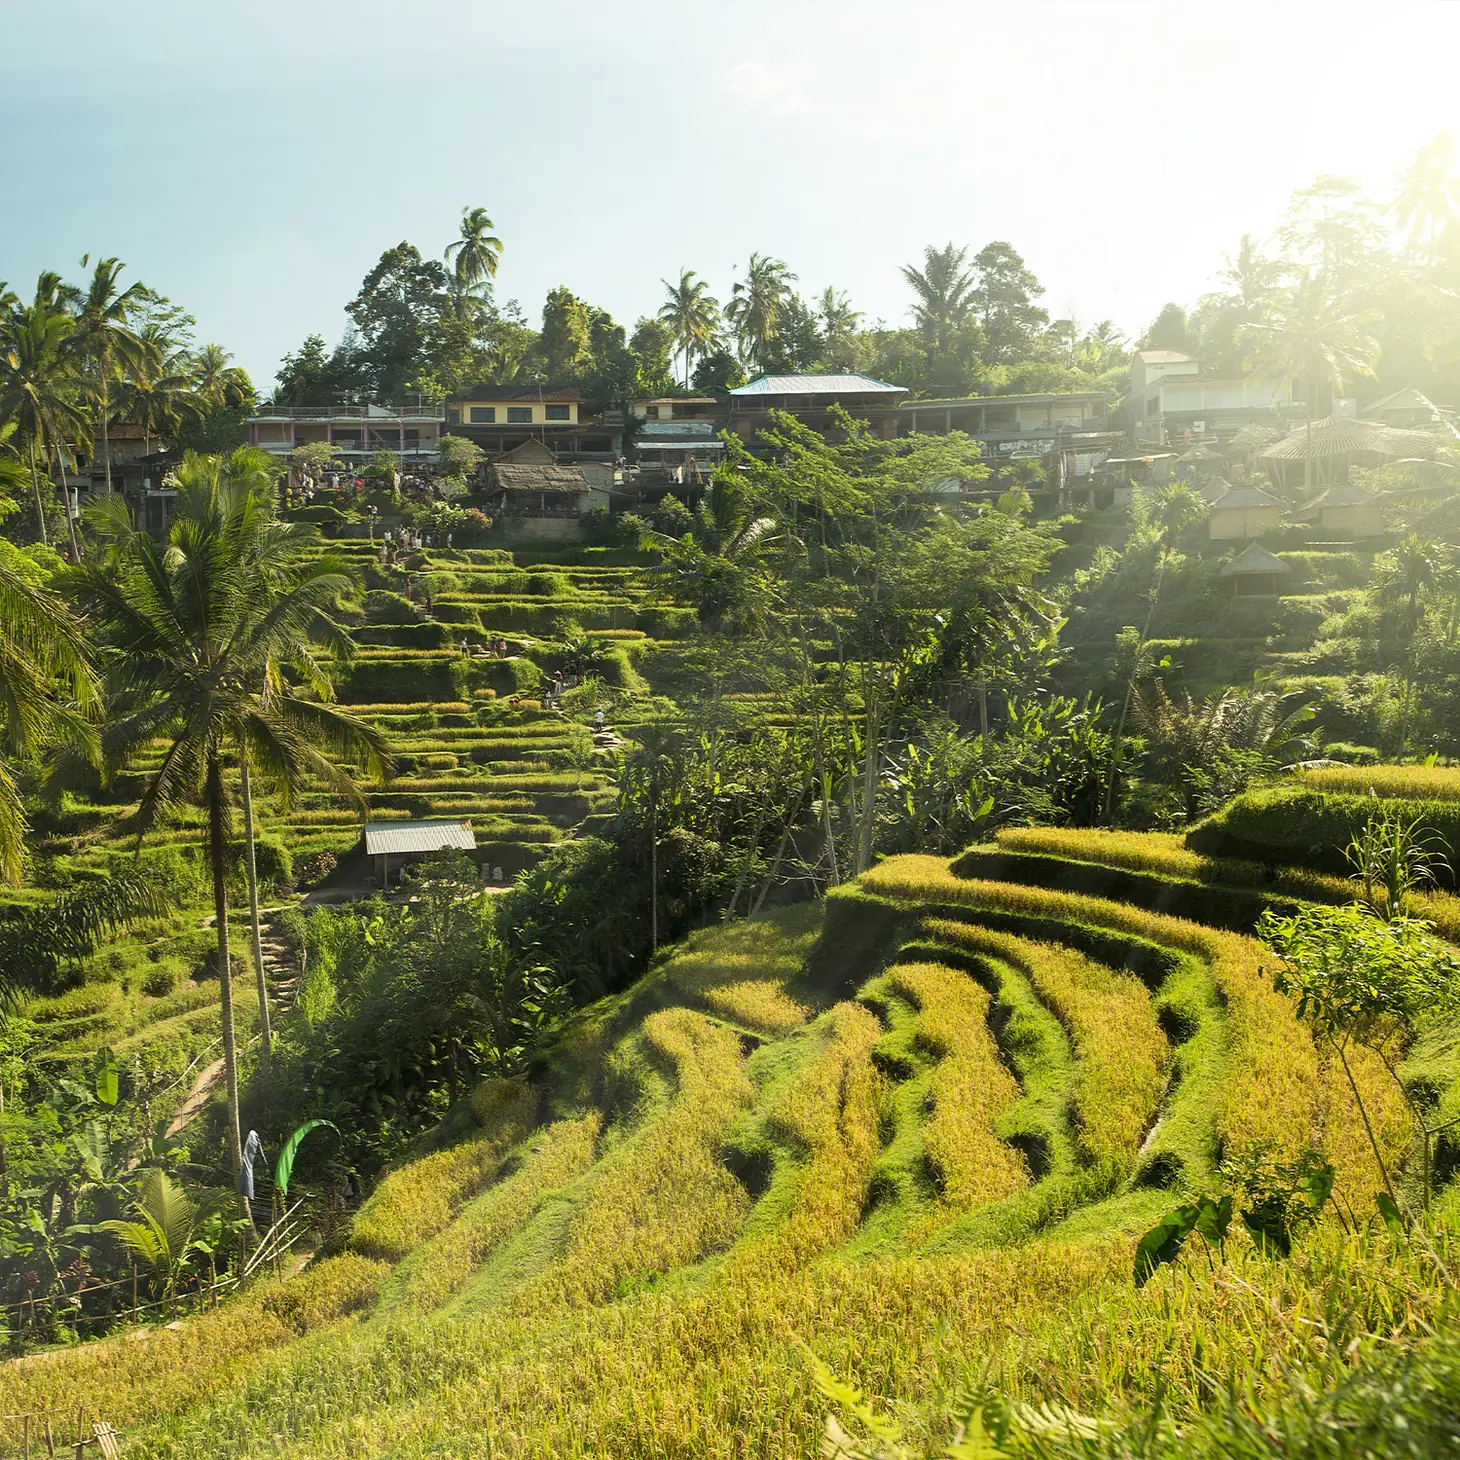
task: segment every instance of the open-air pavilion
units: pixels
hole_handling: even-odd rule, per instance
[[[379,888],[388,889],[392,866],[399,872],[407,863],[447,851],[473,851],[477,847],[471,820],[451,819],[420,819],[405,821],[368,822],[364,830],[366,857],[374,862]]]
[[[1302,425],[1258,454],[1273,484],[1279,488],[1323,487],[1347,481],[1352,466],[1375,467],[1400,458],[1433,456],[1439,439],[1428,432],[1401,430],[1354,418],[1333,415]]]

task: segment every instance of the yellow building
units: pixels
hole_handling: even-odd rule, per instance
[[[1280,501],[1258,488],[1250,486],[1236,486],[1224,494],[1212,505],[1208,520],[1208,533],[1211,540],[1252,540],[1276,529],[1281,523],[1285,508]]]
[[[496,457],[532,439],[545,443],[558,459],[580,464],[587,462],[612,462],[622,454],[622,421],[596,419],[587,411],[585,399],[574,390],[555,390],[539,385],[502,385],[478,384],[447,402],[445,430],[472,440],[491,456]]]

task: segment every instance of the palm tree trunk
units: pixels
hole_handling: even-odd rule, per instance
[[[44,505],[39,486],[39,476],[33,435],[29,442],[29,452],[32,481],[38,520],[38,526],[42,544],[49,547],[49,541],[46,523]]]
[[[271,1022],[267,982],[263,962],[255,846],[255,827],[252,804],[249,762],[246,750],[240,748],[241,796],[245,828],[245,853],[249,898],[251,939],[260,1017],[261,1051],[261,1067],[265,1077],[269,1073],[271,1062]]]
[[[658,773],[657,763],[651,777],[650,796],[651,830],[651,954],[656,951],[659,945],[658,916],[657,831],[657,785]]]
[[[109,363],[103,355],[101,386],[101,405],[100,410],[102,451],[105,481],[105,491],[108,496],[112,494],[113,488],[110,468],[107,376]]]
[[[64,464],[61,447],[57,446],[56,450],[57,470],[60,486],[60,493],[68,532],[68,536],[74,562],[79,565],[81,561],[81,555],[71,508],[70,492],[66,484]]]
[[[220,1010],[228,1112],[227,1129],[231,1164],[236,1177],[242,1166],[242,1143],[240,1122],[238,1068],[231,976],[224,836],[224,795],[220,762],[216,750],[208,755],[206,775],[206,797],[209,822],[209,848],[215,910],[217,956],[220,987]]]

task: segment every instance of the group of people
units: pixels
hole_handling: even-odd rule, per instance
[[[505,637],[495,636],[483,643],[479,641],[464,642],[462,646],[463,652],[467,657],[504,659],[510,657],[513,651]]]
[[[423,534],[408,527],[403,527],[397,531],[388,529],[384,532],[378,552],[379,563],[383,566],[396,566],[409,554],[431,548],[433,544],[431,534]],[[445,534],[444,547],[449,551],[452,546],[452,535],[449,531]]]

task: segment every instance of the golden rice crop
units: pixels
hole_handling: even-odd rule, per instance
[[[233,1300],[167,1327],[136,1330],[84,1345],[0,1365],[0,1415],[44,1411],[73,1412],[79,1403],[124,1430],[162,1415],[178,1414],[227,1390],[233,1377],[263,1352],[279,1348],[302,1333],[369,1306],[389,1267],[349,1253],[322,1261],[297,1278],[268,1280]],[[20,1422],[0,1417],[0,1443],[20,1444]]]
[[[749,919],[696,935],[666,966],[665,975],[674,987],[724,1017],[768,1033],[784,1034],[806,1022],[811,1009],[787,993],[784,985],[801,971],[819,927],[819,908],[802,906],[762,919]]]
[[[995,1135],[996,1124],[1021,1098],[1018,1085],[1000,1059],[988,1025],[989,993],[964,972],[936,963],[896,964],[889,972],[893,988],[917,1007],[916,1041],[940,1060],[928,1086],[931,1110],[922,1129],[927,1156],[938,1177],[944,1202],[957,1211],[968,1211],[1011,1194],[1028,1184],[1028,1173],[1021,1155]]]
[[[1217,1112],[1217,1130],[1226,1152],[1239,1151],[1255,1141],[1269,1140],[1293,1154],[1313,1143],[1342,1154],[1361,1147],[1335,1128],[1361,1122],[1353,1103],[1320,1110],[1320,1060],[1308,1030],[1298,1021],[1291,1001],[1274,990],[1265,949],[1251,938],[1104,899],[1013,884],[957,878],[942,859],[912,854],[892,858],[862,876],[866,890],[901,899],[943,901],[1112,928],[1192,953],[1208,962],[1228,1015],[1230,1049]],[[1387,1110],[1394,1099],[1368,1067],[1356,1068],[1366,1104]],[[1378,1178],[1371,1159],[1355,1166],[1351,1158],[1339,1177],[1359,1190],[1373,1190]]]
[[[1383,798],[1404,798],[1420,800],[1460,800],[1460,766],[1388,765],[1367,766],[1323,766],[1300,772],[1299,777],[1305,787],[1322,792],[1363,795],[1373,794]]]
[[[491,1179],[508,1151],[529,1132],[537,1102],[537,1092],[522,1082],[502,1082],[486,1087],[490,1098],[472,1102],[487,1131],[482,1136],[430,1155],[388,1174],[358,1213],[351,1232],[352,1249],[367,1256],[396,1261],[447,1225],[462,1202]]]
[[[652,1014],[642,1025],[643,1039],[674,1068],[678,1088],[666,1109],[652,1113],[639,1130],[612,1150],[594,1170],[585,1197],[575,1214],[568,1245],[556,1264],[524,1290],[517,1300],[525,1311],[544,1313],[605,1301],[624,1280],[684,1266],[731,1244],[750,1206],[745,1190],[716,1157],[734,1122],[749,1108],[755,1092],[746,1074],[738,1035],[694,1011],[677,1007]]]
[[[1080,1145],[1088,1161],[1129,1169],[1162,1097],[1171,1054],[1147,989],[1132,975],[1117,972],[1066,946],[1030,941],[999,932],[947,921],[932,921],[928,927],[934,934],[1008,962],[1023,971],[1072,1037],[1076,1058],[1073,1098]]]
[[[467,1205],[451,1223],[407,1260],[402,1301],[414,1308],[434,1308],[467,1285],[474,1271],[494,1250],[524,1224],[545,1192],[555,1189],[589,1168],[594,1159],[602,1123],[600,1112],[593,1111],[582,1117],[554,1122],[538,1132],[520,1167]]]

